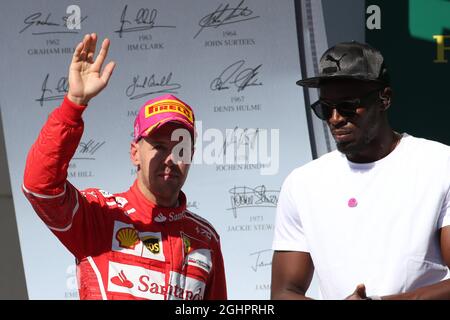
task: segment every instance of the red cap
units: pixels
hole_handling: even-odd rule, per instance
[[[181,124],[191,132],[192,136],[194,136],[194,123],[195,119],[193,111],[191,107],[173,95],[167,94],[148,101],[142,106],[135,120],[134,127],[134,141],[136,142],[143,137],[149,136],[151,132],[158,128],[162,125],[169,122],[176,122]]]

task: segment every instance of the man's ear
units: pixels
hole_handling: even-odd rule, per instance
[[[139,166],[140,164],[139,155],[138,157],[139,151],[139,143],[137,142],[131,142],[130,147],[130,158],[132,162],[135,166]]]
[[[385,112],[391,105],[392,99],[392,91],[391,87],[386,87],[380,92],[379,96],[382,102],[382,107]]]

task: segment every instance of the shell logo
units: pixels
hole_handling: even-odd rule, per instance
[[[140,242],[137,232],[134,228],[126,227],[118,230],[116,234],[116,238],[119,242],[119,246],[125,248],[130,249],[134,249],[136,245]]]

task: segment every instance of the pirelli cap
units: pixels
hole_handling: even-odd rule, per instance
[[[140,109],[134,124],[134,141],[136,142],[142,138],[148,136],[157,129],[168,122],[176,122],[182,124],[191,134],[194,138],[194,120],[195,122],[194,114],[191,107],[173,95],[166,94],[147,101]]]

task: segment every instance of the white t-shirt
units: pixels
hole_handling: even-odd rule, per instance
[[[405,292],[449,278],[450,273],[441,256],[438,235],[439,229],[450,224],[450,147],[436,142],[403,134],[400,144],[387,156],[375,162],[362,164],[349,162],[344,155],[337,151],[329,153],[295,170],[288,176],[283,184],[278,204],[273,245],[273,250],[309,252],[312,258],[323,299],[342,299],[351,294],[359,283],[365,283],[368,295],[385,295]]]

